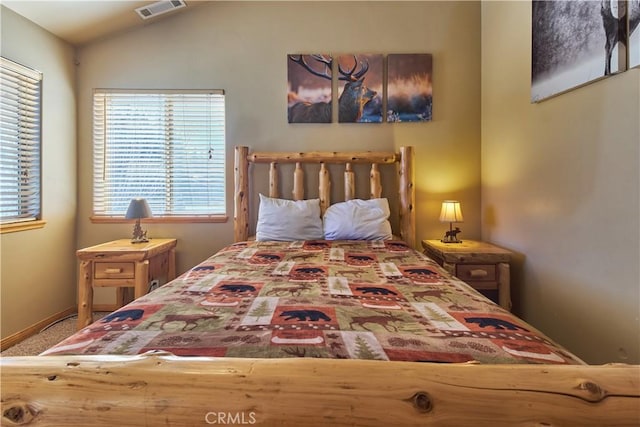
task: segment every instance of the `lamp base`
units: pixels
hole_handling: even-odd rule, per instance
[[[455,229],[451,228],[450,229],[450,230],[445,232],[445,235],[443,239],[441,239],[441,242],[446,243],[462,243],[462,240],[457,239],[457,234],[461,232],[460,228],[456,227]]]
[[[462,243],[463,241],[458,239],[452,240],[453,239],[446,240],[448,239],[441,239],[442,244],[443,243],[448,243],[446,244],[453,243]]]
[[[142,230],[140,223],[140,220],[138,219],[134,227],[132,236],[131,243],[144,243],[149,241],[147,237],[147,232]]]

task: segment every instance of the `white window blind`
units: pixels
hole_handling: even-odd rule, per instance
[[[94,90],[94,216],[124,216],[131,198],[140,197],[146,198],[154,216],[206,216],[226,214],[225,193],[225,101],[223,91],[138,91]]]
[[[41,219],[41,94],[42,74],[5,58],[0,58],[0,182],[0,222],[4,224]]]

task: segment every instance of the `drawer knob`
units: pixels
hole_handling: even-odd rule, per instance
[[[106,268],[105,271],[106,274],[115,274],[122,273],[122,268]]]
[[[470,270],[470,276],[473,278],[482,278],[487,276],[488,274],[489,273],[485,270],[481,269],[472,269],[474,270]]]

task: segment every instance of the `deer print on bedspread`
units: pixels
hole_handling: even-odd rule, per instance
[[[501,363],[582,363],[578,359],[524,322],[490,301],[459,280],[451,276],[433,261],[399,241],[342,241],[264,242],[249,241],[227,247],[176,279],[87,327],[47,351],[47,354],[137,354],[152,350],[166,350],[177,355],[274,358],[293,357],[352,358],[382,360]]]

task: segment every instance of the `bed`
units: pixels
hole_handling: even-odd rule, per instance
[[[3,425],[116,425],[205,425],[209,424],[316,425],[637,425],[640,420],[640,368],[627,365],[589,366],[530,325],[496,305],[415,250],[413,166],[413,148],[404,146],[397,152],[331,152],[289,153],[252,152],[246,147],[235,148],[235,241],[170,283],[103,318],[37,357],[2,358]],[[317,179],[317,193],[306,199],[305,190]],[[283,174],[291,174],[291,184],[280,183]],[[280,198],[284,188],[291,191],[291,198]],[[386,191],[389,180],[398,191]],[[343,186],[331,186],[340,177]],[[361,182],[369,182],[363,194]]]

